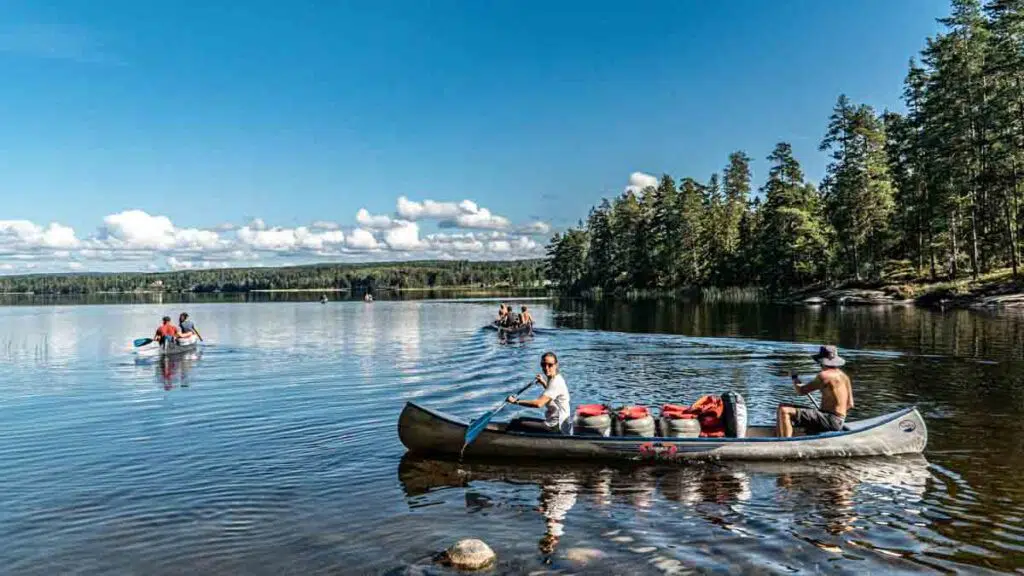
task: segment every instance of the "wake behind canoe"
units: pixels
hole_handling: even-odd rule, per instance
[[[915,406],[887,414],[847,423],[843,431],[781,438],[774,436],[774,426],[750,426],[745,438],[701,437],[694,438],[621,436],[563,435],[507,431],[505,423],[490,423],[473,443],[465,449],[464,456],[558,459],[686,461],[691,460],[787,460],[873,456],[922,453],[927,442],[926,424]],[[407,401],[399,418],[398,431],[401,441],[410,452],[452,455],[459,455],[469,422]]]

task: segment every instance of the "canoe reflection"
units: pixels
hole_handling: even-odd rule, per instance
[[[698,465],[664,467],[616,465],[590,465],[557,462],[540,465],[535,462],[462,462],[406,454],[399,465],[398,474],[410,507],[418,508],[450,500],[450,488],[465,488],[466,507],[472,510],[478,506],[512,506],[523,497],[520,490],[509,491],[508,485],[539,487],[538,504],[534,509],[544,517],[546,529],[539,546],[542,554],[551,554],[566,530],[566,516],[576,504],[598,509],[625,505],[636,510],[680,507],[711,525],[734,531],[745,515],[767,509],[800,517],[834,535],[850,531],[857,520],[857,501],[920,501],[930,477],[927,460],[922,456],[847,459],[839,461],[711,463]],[[817,545],[827,546],[808,535],[804,537]]]
[[[194,366],[202,357],[202,350],[198,349],[187,353],[167,355],[160,355],[136,359],[136,365],[153,365],[155,372],[155,380],[166,390],[170,390],[176,386],[189,387],[191,383],[191,371]]]

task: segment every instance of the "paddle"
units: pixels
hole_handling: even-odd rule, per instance
[[[818,404],[812,394],[814,393],[808,393],[806,396],[808,397],[815,408],[816,409],[820,411],[820,408]],[[791,379],[797,375],[797,374],[794,370],[790,372]]]
[[[472,422],[466,432],[462,449],[460,452],[460,459],[466,447],[474,441],[485,428],[491,419],[508,403],[504,399],[500,405],[491,410]],[[517,396],[524,392],[536,383],[535,379],[529,383],[513,395]]]
[[[144,346],[154,341],[152,338],[138,338],[133,341],[134,346],[137,347]]]

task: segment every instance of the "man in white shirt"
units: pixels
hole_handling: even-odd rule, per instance
[[[570,417],[570,395],[564,379],[558,371],[558,361],[554,353],[548,352],[541,357],[541,365],[545,376],[538,374],[536,378],[537,383],[542,385],[545,389],[541,396],[534,400],[520,400],[515,396],[509,396],[506,401],[513,404],[538,408],[545,408],[545,418],[542,420],[534,418],[516,418],[509,423],[508,430],[514,431],[571,434],[572,426],[572,421]]]

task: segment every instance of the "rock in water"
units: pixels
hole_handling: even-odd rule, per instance
[[[576,564],[585,565],[600,559],[605,555],[602,551],[596,549],[586,548],[571,548],[565,551],[565,557],[570,561]]]
[[[496,555],[486,543],[478,539],[464,539],[457,542],[446,551],[442,562],[460,570],[478,570],[490,566],[496,559]]]

